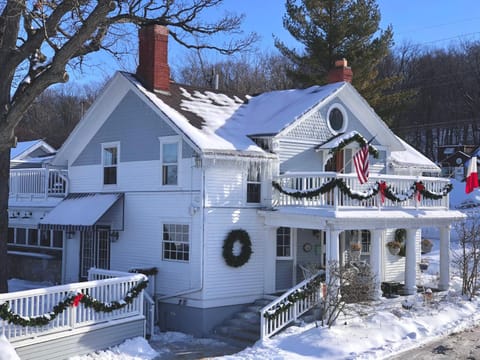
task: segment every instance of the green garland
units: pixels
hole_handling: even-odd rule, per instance
[[[318,292],[321,286],[321,276],[319,275],[308,283],[302,288],[298,289],[281,302],[275,305],[274,309],[271,309],[264,313],[264,317],[270,320],[276,319],[279,315],[285,312],[297,302],[306,298],[313,294],[313,293]]]
[[[229,232],[229,233],[224,241],[223,250],[222,254],[227,264],[232,267],[239,267],[245,264],[249,260],[252,253],[252,244],[248,233],[244,230],[240,229],[236,229]],[[239,255],[233,255],[233,246],[236,241],[240,242],[242,247]]]
[[[377,149],[368,143],[366,139],[361,135],[359,133],[355,132],[350,138],[343,139],[336,147],[329,150],[329,154],[332,154],[342,150],[345,147],[349,144],[355,141],[356,142],[362,147],[368,144],[369,153],[375,158],[377,159],[379,157],[379,153]]]
[[[384,182],[376,182],[369,190],[361,192],[357,191],[352,191],[343,179],[336,178],[327,182],[318,188],[306,191],[296,190],[286,190],[277,182],[272,182],[272,185],[275,189],[284,194],[299,199],[306,198],[310,199],[333,190],[337,186],[342,193],[353,199],[360,200],[367,200],[377,195],[383,187],[383,195],[388,199],[394,202],[402,202],[411,199],[418,192],[424,197],[428,199],[438,200],[448,194],[453,188],[452,184],[447,184],[438,194],[425,189],[422,182],[414,182],[410,188],[404,192],[396,194],[391,187]]]
[[[90,295],[82,293],[71,293],[66,296],[64,300],[55,305],[50,313],[34,317],[25,317],[14,313],[9,307],[8,301],[0,305],[0,318],[12,324],[24,326],[46,326],[60,314],[70,307],[77,307],[81,302],[85,307],[94,309],[97,312],[111,312],[115,310],[121,309],[132,303],[147,286],[148,284],[148,280],[143,280],[127,292],[126,296],[121,300],[108,303],[104,303],[93,298]]]

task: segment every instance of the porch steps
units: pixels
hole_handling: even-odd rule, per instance
[[[260,339],[260,310],[272,301],[271,299],[259,299],[249,305],[229,319],[225,321],[214,329],[213,333],[213,337],[226,343],[243,348],[251,346]]]

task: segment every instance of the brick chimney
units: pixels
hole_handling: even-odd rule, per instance
[[[328,73],[327,78],[327,82],[330,83],[341,82],[343,81],[351,83],[353,75],[351,68],[347,65],[347,61],[346,59],[343,59],[335,61],[335,67],[331,69]]]
[[[168,29],[161,25],[152,24],[142,26],[139,30],[139,64],[137,70],[137,76],[144,86],[149,90],[159,92],[169,92],[170,76],[170,72],[168,62]]]

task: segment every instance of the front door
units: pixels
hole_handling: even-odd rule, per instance
[[[93,267],[97,268],[106,269],[110,269],[110,251],[109,228],[99,228],[93,231],[82,231],[81,234],[80,280],[87,280],[88,276],[88,270]]]
[[[294,285],[295,273],[294,248],[293,244],[294,240],[292,234],[292,228],[281,227],[277,229],[276,238],[276,258],[275,287],[276,291],[283,291],[290,288]]]

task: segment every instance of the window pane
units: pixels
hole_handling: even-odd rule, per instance
[[[255,183],[248,183],[247,186],[247,202],[250,203],[260,203],[261,199],[261,184]]]
[[[17,228],[16,231],[16,244],[26,244],[26,229],[22,228]]]
[[[290,233],[290,228],[285,227],[281,227],[277,229],[277,257],[290,257],[291,255]]]
[[[8,243],[14,243],[14,234],[15,236],[14,228],[8,228]]]
[[[63,248],[63,232],[61,231],[53,231],[53,247]]]
[[[173,260],[188,261],[189,259],[189,226],[181,224],[163,224],[163,259]]]
[[[177,183],[177,165],[164,165],[163,167],[162,184],[165,185],[176,185]]]
[[[117,168],[115,167],[104,167],[104,184],[107,185],[112,184],[116,184],[117,182]]]
[[[103,160],[103,164],[107,166],[110,165],[117,165],[118,161],[117,155],[118,157],[117,147],[107,147],[109,148],[104,148]]]
[[[28,229],[28,245],[38,246],[38,230],[36,229]]]
[[[40,236],[40,245],[43,246],[50,247],[50,243],[51,231],[49,230],[42,230]]]
[[[162,161],[165,163],[176,163],[178,158],[178,147],[177,143],[166,143],[162,145]]]

